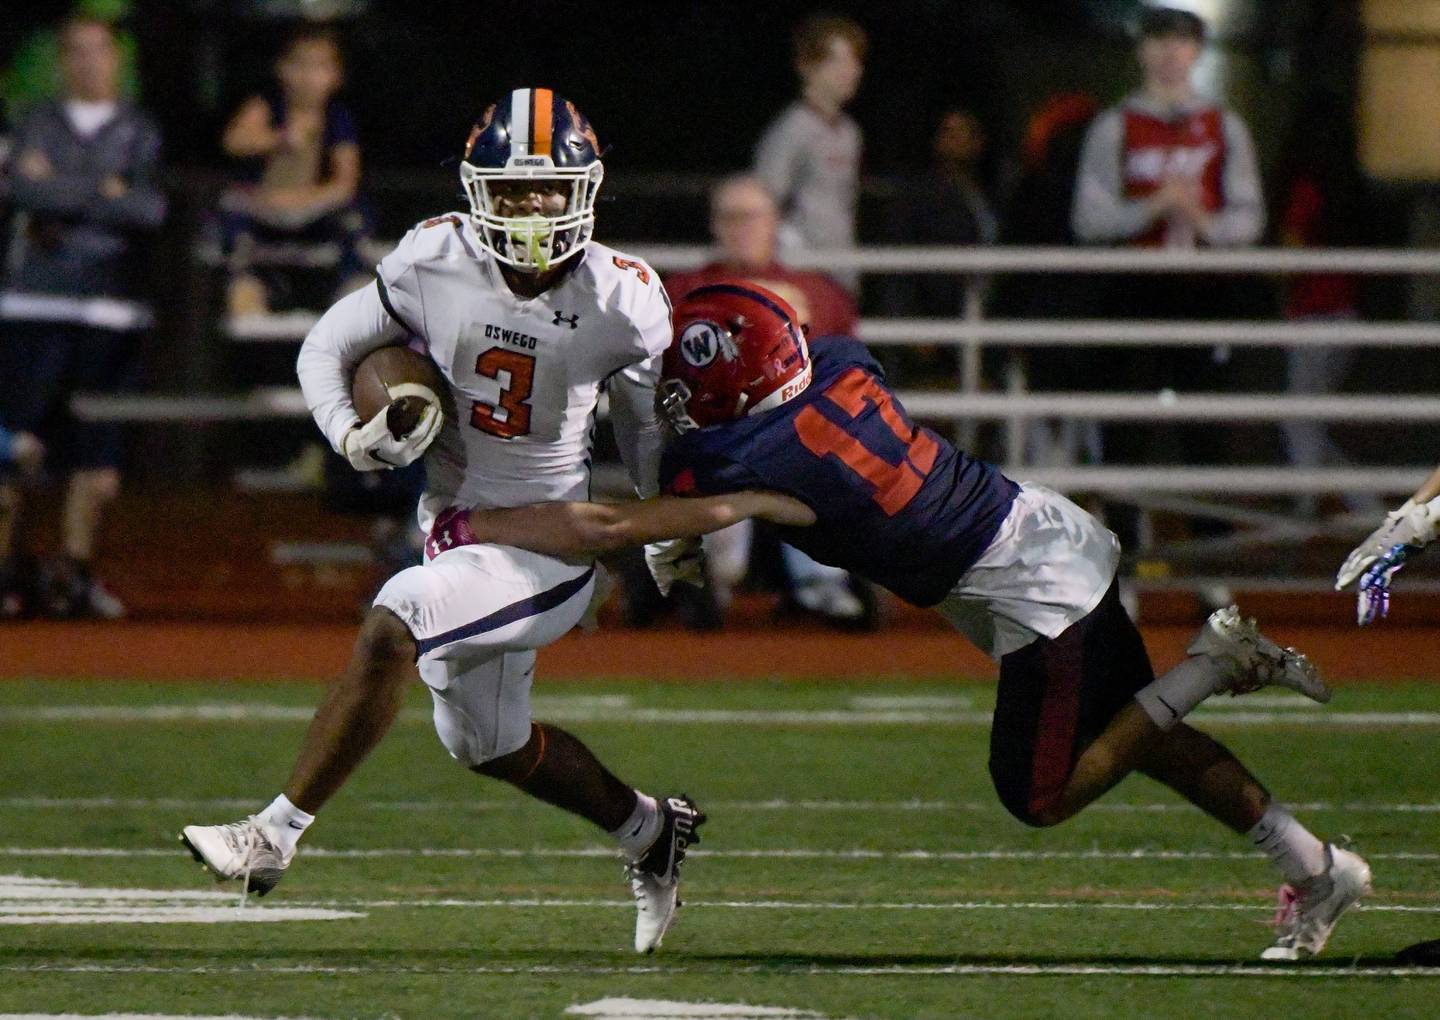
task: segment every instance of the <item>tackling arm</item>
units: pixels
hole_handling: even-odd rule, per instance
[[[707,497],[662,497],[629,503],[560,502],[508,509],[470,510],[469,523],[478,542],[507,545],[557,557],[592,557],[628,547],[681,538],[695,538],[756,516],[787,526],[807,526],[815,522],[815,514],[804,504],[787,496],[765,492],[741,492]]]

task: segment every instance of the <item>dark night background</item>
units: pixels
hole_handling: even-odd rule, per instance
[[[1138,83],[1126,25],[1141,5],[1137,0],[1033,0],[854,2],[589,2],[469,3],[371,0],[358,15],[336,17],[350,61],[344,97],[358,115],[371,191],[403,179],[411,189],[434,169],[437,202],[447,205],[449,166],[473,117],[490,99],[513,87],[545,83],[575,101],[590,117],[607,147],[607,187],[611,200],[647,183],[669,193],[699,195],[698,178],[745,167],[762,127],[795,93],[789,33],[800,18],[819,9],[852,14],[868,29],[871,46],[864,83],[852,110],[866,134],[865,172],[872,184],[924,165],[933,118],[947,103],[967,106],[979,115],[993,139],[992,170],[1014,149],[1031,108],[1054,91],[1083,88],[1108,103]],[[268,80],[276,49],[306,3],[138,1],[129,20],[138,39],[144,102],[163,123],[169,159],[181,172],[221,169],[217,136],[237,103]],[[1356,37],[1352,4],[1331,0],[1235,4],[1229,23],[1217,26],[1216,48],[1230,64],[1226,99],[1250,120],[1268,166],[1288,103],[1300,88],[1318,82],[1349,89]],[[0,63],[29,31],[57,18],[68,5],[35,3],[0,22]],[[382,209],[383,226],[396,230],[415,215],[408,208],[392,222]],[[676,240],[699,239],[699,224],[683,224]],[[635,223],[656,240],[652,224]]]

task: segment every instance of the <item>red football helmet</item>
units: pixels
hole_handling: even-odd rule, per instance
[[[706,285],[688,293],[673,310],[674,340],[663,356],[662,377],[657,392],[660,415],[678,433],[773,409],[804,391],[811,379],[811,361],[805,337],[793,308],[777,294],[744,280]]]

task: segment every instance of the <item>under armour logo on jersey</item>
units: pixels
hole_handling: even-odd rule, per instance
[[[559,310],[555,310],[552,325],[558,326],[567,322],[571,329],[573,330],[578,328],[578,313],[572,314],[568,316]]]

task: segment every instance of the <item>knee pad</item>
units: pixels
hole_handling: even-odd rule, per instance
[[[452,758],[468,769],[483,765],[487,758],[481,735],[481,728],[458,706],[448,705],[443,709],[437,698],[434,715],[435,728],[440,741]]]
[[[468,670],[443,678],[434,674],[448,664],[421,661],[421,673],[433,695],[435,728],[443,746],[462,765],[473,768],[522,749],[531,737],[529,692],[534,660],[533,651],[505,654]]]
[[[1055,824],[1054,820],[1047,819],[1045,815],[1047,809],[1054,806],[1050,799],[1031,800],[1028,782],[1020,781],[997,767],[993,759],[989,767],[992,781],[1000,802],[1014,818],[1029,827],[1042,828]]]

